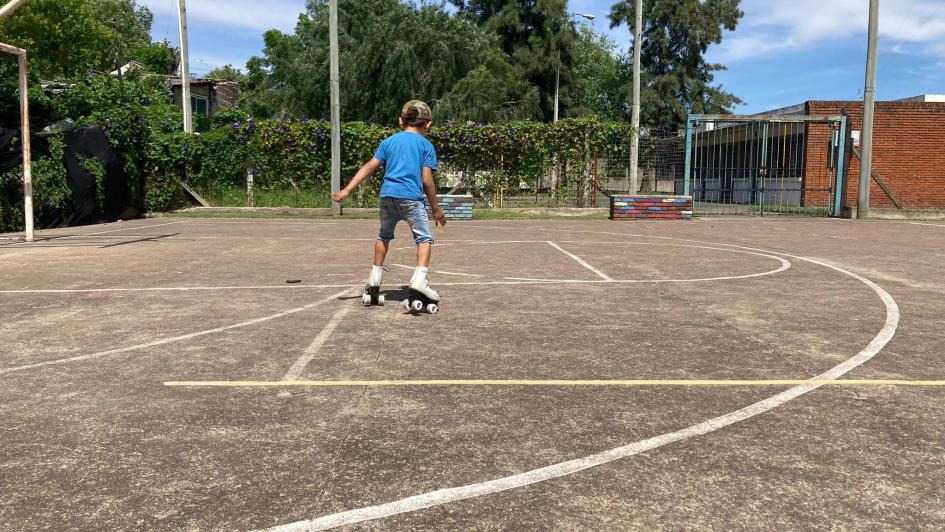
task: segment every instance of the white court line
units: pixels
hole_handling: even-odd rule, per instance
[[[301,374],[318,353],[324,344],[331,335],[335,328],[340,324],[343,317],[351,310],[351,304],[344,304],[334,315],[329,322],[320,332],[299,358],[292,366],[283,377],[282,381],[293,381],[298,379]]]
[[[158,224],[129,227],[125,227],[120,229],[77,235],[66,235],[65,238],[88,237],[114,233],[138,229],[147,229],[171,225],[189,223],[185,221],[177,221],[173,222],[170,222]]]
[[[129,352],[182,341],[257,324],[305,311],[338,298],[350,291],[350,287],[343,291],[316,302],[267,316],[246,321],[231,325],[158,340],[152,342],[140,344],[89,354],[47,361],[15,367],[0,368],[0,375],[49,366],[100,358],[110,355]]]
[[[864,283],[878,295],[886,310],[886,319],[880,331],[865,348],[852,357],[807,382],[743,408],[673,432],[667,433],[584,457],[493,480],[438,490],[374,506],[346,511],[275,527],[269,530],[284,532],[321,530],[369,521],[481,496],[489,495],[562,477],[662,447],[666,445],[710,433],[762,414],[823,386],[819,381],[835,380],[872,359],[894,336],[899,323],[900,313],[897,303],[885,290],[868,279],[846,270],[814,259],[780,253],[778,254],[812,263],[840,272]]]
[[[903,223],[911,225],[930,226],[934,227],[945,228],[945,224],[924,223],[916,222],[903,222]]]
[[[139,229],[147,229],[171,225],[187,223],[185,220],[165,223],[149,225],[136,225],[113,230],[90,233],[56,235],[58,234],[38,234],[37,236],[42,238],[33,243],[37,244],[41,244],[47,241],[56,240],[80,238],[103,235]],[[143,235],[146,236],[153,236],[151,235]]]
[[[630,284],[704,282],[746,279],[774,275],[791,268],[791,263],[780,257],[760,252],[696,245],[664,244],[641,244],[647,245],[697,248],[760,256],[776,260],[782,263],[780,267],[769,271],[737,276],[726,276],[702,278],[672,279],[654,279],[602,280],[508,278],[504,281],[478,281],[437,283],[438,286],[476,286],[589,284]],[[323,284],[309,285],[297,284],[292,285],[208,286],[180,287],[122,288],[82,289],[44,289],[0,290],[0,294],[47,294],[92,293],[155,292],[221,291],[232,290],[269,290],[328,289],[349,286],[348,284]],[[398,265],[403,268],[414,269],[403,265]]]
[[[565,254],[601,278],[606,281],[612,281],[613,279],[588,263],[583,259],[576,255],[565,250],[555,243],[551,241],[547,241],[547,244]]]
[[[482,277],[481,275],[462,273],[442,271],[440,270],[431,270],[433,273],[438,274],[455,276],[472,277]],[[409,266],[403,264],[393,263],[392,266],[398,267],[404,269],[413,271],[417,268]]]

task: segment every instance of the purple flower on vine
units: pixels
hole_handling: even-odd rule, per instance
[[[232,125],[232,129],[236,130],[240,128],[240,123],[238,122],[234,122]]]
[[[309,118],[308,117],[303,115],[300,120],[301,125],[302,124],[305,124],[309,122]]]

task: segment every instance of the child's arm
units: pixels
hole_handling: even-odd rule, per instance
[[[433,172],[431,168],[427,167],[423,167],[422,172],[422,177],[425,194],[430,204],[435,220],[436,225],[441,225],[445,227],[447,221],[443,210],[439,207],[435,183],[433,177]]]
[[[371,159],[371,160],[361,167],[361,168],[347,186],[342,190],[332,196],[333,201],[340,202],[352,192],[359,184],[369,177],[381,166],[381,162],[374,158]]]

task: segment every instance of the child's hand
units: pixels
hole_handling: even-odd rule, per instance
[[[447,223],[447,220],[444,213],[443,209],[438,206],[433,209],[433,213],[435,220],[435,226],[441,226],[445,227]]]
[[[346,189],[344,189],[334,194],[333,193],[332,200],[335,202],[340,202],[350,194],[350,192]]]

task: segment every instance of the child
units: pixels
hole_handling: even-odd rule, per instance
[[[340,202],[383,164],[386,170],[380,194],[380,231],[375,245],[374,262],[362,296],[365,303],[383,303],[383,298],[378,295],[384,272],[384,263],[396,225],[401,219],[408,223],[417,244],[417,267],[409,284],[410,296],[404,304],[409,307],[412,301],[422,301],[430,312],[436,312],[439,294],[429,286],[428,269],[434,240],[429,225],[429,220],[423,199],[424,193],[429,202],[437,225],[447,225],[443,210],[439,207],[433,173],[437,168],[435,148],[425,137],[432,125],[432,112],[427,104],[418,100],[412,100],[403,106],[399,122],[403,131],[388,138],[381,143],[373,158],[363,166],[344,189],[333,195],[333,201]]]

